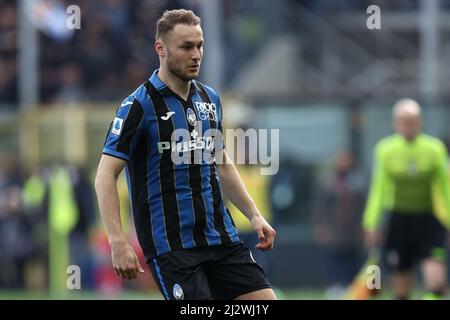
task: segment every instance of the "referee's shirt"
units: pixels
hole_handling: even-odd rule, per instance
[[[433,188],[440,191],[446,212],[450,215],[450,187],[448,177],[447,161],[448,156],[445,145],[437,138],[421,133],[412,141],[408,141],[398,133],[382,139],[375,147],[374,167],[369,195],[363,218],[363,227],[367,230],[376,230],[381,222],[381,217],[384,209],[390,209],[398,213],[414,215],[426,213],[432,214],[434,210]]]
[[[217,147],[223,148],[222,132],[222,112],[219,95],[215,90],[196,81],[192,80],[187,102],[175,93],[160,80],[156,70],[148,80],[122,102],[110,127],[104,144],[103,153],[128,161],[125,168],[136,231],[141,246],[147,259],[178,249],[233,243],[239,241],[236,229],[222,197],[217,165],[215,161],[214,152]]]

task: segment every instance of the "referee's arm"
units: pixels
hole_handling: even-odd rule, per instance
[[[255,203],[248,192],[237,170],[225,150],[218,152],[217,156],[223,160],[218,164],[218,169],[224,195],[248,218],[257,234],[258,234],[259,242],[255,247],[264,250],[271,250],[273,247],[276,232],[268,223],[260,213]]]
[[[375,154],[370,188],[366,206],[363,215],[362,224],[365,231],[365,244],[370,249],[377,247],[381,241],[378,229],[383,211],[383,205],[385,201],[384,197],[386,190],[385,190],[388,183],[388,175],[386,171],[382,149],[380,145],[375,146]]]
[[[447,213],[447,218],[446,225],[447,229],[450,229],[450,185],[448,175],[448,156],[446,148],[443,143],[439,143],[438,148],[438,162],[436,176],[437,183],[441,190],[442,195],[446,213]]]

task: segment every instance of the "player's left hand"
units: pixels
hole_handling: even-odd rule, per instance
[[[252,218],[251,223],[259,238],[259,243],[255,247],[263,251],[267,251],[273,249],[276,232],[267,222],[261,215],[256,215]]]

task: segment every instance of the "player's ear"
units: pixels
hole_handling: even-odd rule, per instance
[[[157,53],[160,57],[164,57],[165,55],[165,46],[162,40],[161,39],[157,39],[155,42],[155,49]]]

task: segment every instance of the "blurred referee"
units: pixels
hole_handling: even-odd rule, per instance
[[[412,99],[402,99],[393,106],[393,124],[397,133],[383,139],[376,145],[373,174],[369,196],[363,219],[363,226],[366,231],[366,244],[370,249],[378,245],[381,239],[379,230],[383,209],[390,208],[390,214],[383,246],[387,265],[392,271],[392,286],[396,299],[408,299],[413,285],[413,268],[416,262],[420,262],[422,276],[427,293],[423,298],[432,299],[440,299],[446,292],[447,281],[446,268],[446,230],[436,217],[433,206],[432,195],[433,186],[439,188],[443,196],[446,210],[450,214],[450,196],[447,166],[447,152],[443,143],[438,139],[421,133],[422,120],[420,105]]]

